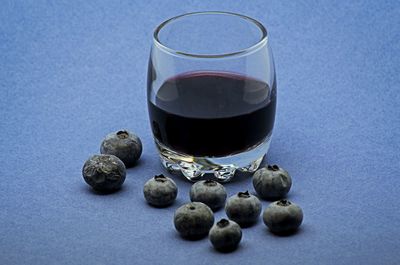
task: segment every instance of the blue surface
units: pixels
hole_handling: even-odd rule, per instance
[[[400,161],[400,57],[400,5],[398,1],[219,1],[177,1],[79,1],[2,1],[0,11],[0,162],[0,264],[288,264],[400,264],[400,259]],[[195,242],[182,240],[175,232],[172,223],[174,209],[188,200],[189,183],[175,176],[180,189],[176,204],[166,209],[151,208],[145,203],[142,193],[143,184],[149,177],[162,171],[150,133],[145,97],[147,62],[153,28],[160,22],[174,15],[198,10],[223,10],[244,13],[259,20],[268,27],[277,69],[279,102],[276,126],[268,161],[282,165],[292,174],[294,183],[289,198],[302,206],[305,214],[304,224],[298,234],[290,237],[277,237],[269,234],[261,221],[254,227],[245,229],[241,248],[230,254],[220,254],[212,249],[207,239]],[[95,195],[84,183],[81,176],[81,167],[88,156],[98,152],[100,143],[106,133],[128,127],[143,139],[144,153],[138,166],[129,170],[123,191],[107,196]],[[226,185],[229,195],[251,187],[250,179],[242,178]],[[224,216],[223,211],[218,211],[216,218]]]

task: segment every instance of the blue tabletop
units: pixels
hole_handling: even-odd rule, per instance
[[[0,16],[0,162],[0,264],[351,264],[400,264],[400,92],[400,5],[398,1],[184,1],[6,1],[1,1]],[[291,237],[278,237],[269,233],[261,220],[253,227],[245,229],[241,246],[234,253],[222,254],[213,250],[208,240],[192,241],[183,240],[177,235],[172,222],[174,210],[189,199],[188,192],[191,184],[180,177],[173,176],[180,190],[176,203],[168,208],[158,210],[147,205],[142,194],[143,184],[154,175],[165,171],[160,164],[151,135],[145,97],[147,63],[153,29],[163,20],[182,13],[202,10],[222,10],[242,13],[257,19],[267,26],[276,63],[279,97],[275,130],[267,162],[279,164],[288,170],[294,179],[289,198],[304,208],[304,223],[299,232]],[[127,171],[127,178],[122,191],[109,195],[94,194],[81,177],[81,166],[89,156],[99,152],[100,142],[106,134],[122,128],[130,129],[140,136],[145,147],[139,165]],[[250,178],[239,178],[226,186],[229,195],[252,187]],[[224,216],[224,210],[215,213],[218,219]]]

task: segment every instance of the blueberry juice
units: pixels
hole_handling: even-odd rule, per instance
[[[200,175],[210,171],[220,178],[226,170],[230,175],[232,170],[253,171],[257,168],[268,147],[274,124],[276,104],[276,88],[275,83],[270,87],[267,83],[243,75],[227,72],[188,72],[168,79],[154,92],[149,87],[147,92],[155,95],[148,95],[148,106],[152,131],[164,165],[171,170],[178,169],[185,175],[185,165],[192,171],[193,165]],[[258,155],[258,161],[247,161],[250,157],[254,160],[254,155]],[[219,171],[216,175],[215,171]],[[188,176],[192,178],[196,176]]]

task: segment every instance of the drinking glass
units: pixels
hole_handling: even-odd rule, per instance
[[[236,171],[253,172],[258,168],[269,147],[274,124],[276,104],[276,79],[273,58],[265,27],[259,22],[247,16],[226,12],[195,12],[174,17],[163,22],[155,29],[148,69],[147,95],[149,116],[154,139],[163,165],[171,172],[180,172],[188,179],[194,181],[204,178],[205,174],[212,173],[218,181],[228,181],[233,177]]]

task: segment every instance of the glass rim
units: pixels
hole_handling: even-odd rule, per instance
[[[168,19],[158,25],[154,31],[153,36],[153,42],[160,48],[168,53],[178,56],[190,57],[199,58],[223,58],[241,55],[250,53],[266,43],[268,35],[266,29],[263,24],[256,20],[248,16],[232,12],[222,11],[201,11],[197,12],[191,12],[182,14]],[[205,54],[191,53],[170,48],[166,45],[161,42],[159,38],[159,34],[162,28],[163,28],[170,23],[179,19],[195,15],[210,15],[228,15],[232,16],[252,22],[261,31],[262,35],[260,39],[254,44],[246,48],[236,51],[228,53],[212,54]]]

